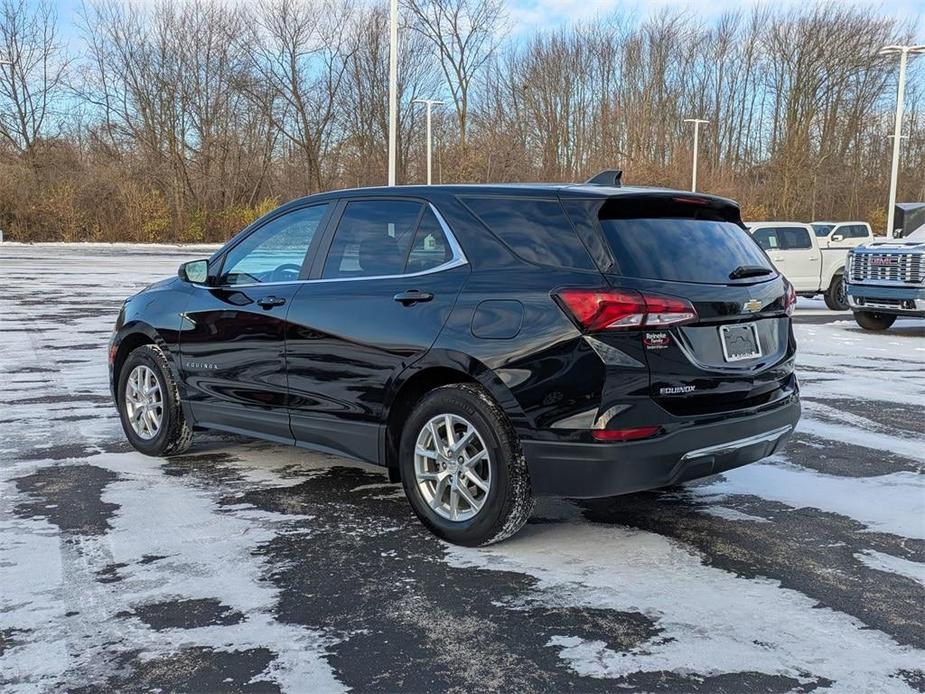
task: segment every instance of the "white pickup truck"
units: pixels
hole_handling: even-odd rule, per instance
[[[872,243],[874,238],[870,225],[864,222],[853,221],[849,222],[812,222],[811,226],[818,240],[820,248],[841,248],[850,249],[863,244]]]
[[[809,297],[822,293],[827,307],[832,310],[845,310],[849,309],[844,282],[845,265],[849,247],[822,248],[812,226],[807,224],[791,222],[756,222],[745,224],[756,242],[764,249],[779,272],[791,282],[797,295]]]

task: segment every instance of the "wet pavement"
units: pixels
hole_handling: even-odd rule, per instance
[[[0,691],[294,691],[681,691],[686,692],[925,691],[925,322],[901,321],[885,333],[865,333],[845,314],[827,314],[815,302],[801,300],[795,323],[805,415],[788,450],[766,461],[679,488],[592,501],[541,500],[525,530],[507,542],[483,550],[450,547],[419,526],[401,492],[378,468],[327,455],[202,432],[188,454],[167,460],[145,457],[128,448],[109,398],[105,346],[122,299],[155,279],[174,273],[180,262],[209,254],[171,247],[0,246],[0,525]]]

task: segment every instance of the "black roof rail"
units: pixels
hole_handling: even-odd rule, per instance
[[[586,181],[585,183],[591,185],[598,185],[616,187],[622,187],[622,170],[614,169],[602,171]]]

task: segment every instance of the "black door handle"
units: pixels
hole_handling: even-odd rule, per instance
[[[255,302],[260,306],[264,308],[270,308],[283,305],[286,303],[286,299],[281,297],[273,296],[262,297]]]
[[[409,290],[407,291],[398,293],[393,298],[395,301],[400,303],[405,306],[409,306],[421,302],[430,302],[435,296],[429,292],[424,292],[417,290]]]

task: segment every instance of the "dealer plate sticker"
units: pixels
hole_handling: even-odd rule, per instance
[[[724,357],[727,362],[732,362],[755,358],[761,356],[760,344],[755,323],[743,323],[739,324],[725,325],[720,326],[720,334]]]

